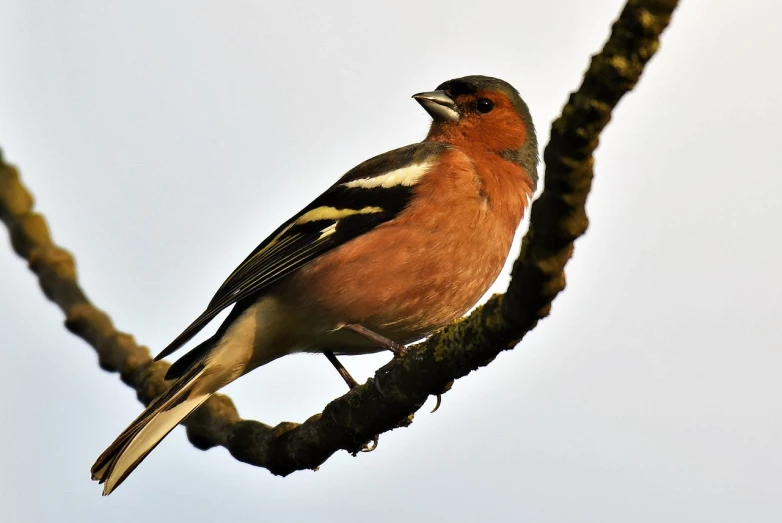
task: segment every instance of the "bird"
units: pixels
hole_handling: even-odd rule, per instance
[[[356,166],[262,241],[222,284],[204,311],[154,359],[158,361],[180,349],[224,309],[234,307],[213,335],[169,366],[165,379],[174,381],[104,450],[91,469],[92,479],[103,484],[103,496],[112,493],[173,428],[222,387],[257,368],[291,353],[324,353],[352,388],[358,385],[335,357],[391,350],[395,357],[405,357],[405,345],[423,338],[466,314],[481,298],[502,271],[516,231],[537,187],[538,144],[529,108],[513,85],[490,76],[472,75],[446,81],[432,91],[412,95],[433,119],[425,140],[378,155]]]

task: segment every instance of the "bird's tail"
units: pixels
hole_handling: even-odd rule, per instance
[[[103,495],[108,495],[121,484],[135,468],[159,443],[172,429],[212,395],[218,387],[204,387],[204,382],[213,381],[204,375],[210,371],[203,361],[193,365],[165,392],[155,399],[107,449],[96,461],[91,469],[92,479],[104,484]]]
[[[277,299],[269,295],[236,315],[231,314],[215,336],[201,343],[169,368],[166,378],[175,380],[172,386],[153,401],[108,448],[97,460],[91,469],[92,479],[104,484],[103,494],[107,495],[114,491],[168,433],[219,389],[256,367],[265,364],[290,351],[290,342],[285,338],[278,339],[280,318],[286,318],[278,312]]]

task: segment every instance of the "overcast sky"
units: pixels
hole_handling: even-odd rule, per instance
[[[105,500],[87,472],[96,457],[142,408],[116,375],[99,371],[93,351],[63,328],[61,314],[41,293],[32,274],[8,247],[0,246],[0,323],[2,331],[0,462],[0,519],[5,522],[91,521],[136,522],[216,521],[465,522],[777,522],[782,520],[782,325],[780,125],[782,114],[778,1],[686,0],[636,90],[623,100],[601,140],[588,210],[591,224],[567,269],[568,285],[548,317],[514,350],[455,384],[435,415],[426,404],[411,427],[383,435],[377,451],[355,457],[339,452],[316,472],[298,472],[285,479],[233,460],[223,448],[202,452],[192,447],[179,427],[113,495]],[[544,145],[550,124],[608,34],[623,0],[318,2],[204,1],[0,0],[0,144],[7,161],[18,165],[58,243],[75,253],[84,290],[123,329],[157,353],[201,311],[222,281],[256,244],[352,166],[375,154],[421,140],[430,120],[410,96],[456,76],[485,73],[512,82],[528,102]],[[304,420],[344,391],[344,384],[323,356],[293,356],[274,363],[227,387],[242,415],[272,423]],[[383,354],[343,360],[361,382],[390,357]],[[505,289],[507,270],[493,290]]]

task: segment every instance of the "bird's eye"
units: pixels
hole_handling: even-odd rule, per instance
[[[494,107],[494,103],[490,100],[485,98],[482,98],[477,101],[476,105],[477,109],[480,113],[487,113],[491,111]]]

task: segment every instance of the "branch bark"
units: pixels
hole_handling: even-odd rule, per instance
[[[545,150],[545,190],[532,206],[530,228],[523,241],[520,255],[514,265],[508,292],[496,295],[467,317],[408,350],[408,355],[381,368],[367,383],[328,404],[323,411],[300,424],[285,422],[273,427],[257,421],[242,419],[228,396],[215,395],[184,422],[190,442],[200,450],[222,445],[237,459],[283,476],[297,470],[317,468],[339,449],[355,453],[376,435],[408,424],[429,395],[445,392],[453,381],[491,362],[501,351],[513,348],[540,320],[549,314],[552,301],[565,285],[564,266],[573,253],[573,242],[588,228],[585,205],[593,177],[593,152],[617,102],[636,85],[647,62],[659,48],[659,38],[679,0],[628,0],[602,51],[594,56],[578,91],[573,93],[552,127],[550,140]],[[148,348],[138,345],[130,335],[117,330],[106,313],[92,304],[78,283],[73,255],[53,243],[45,219],[33,210],[33,197],[20,181],[16,168],[5,163],[0,153],[0,218],[7,226],[13,248],[38,277],[43,293],[65,313],[65,326],[95,349],[102,369],[120,373],[121,380],[136,390],[139,400],[147,404],[168,386],[163,379],[168,363],[152,361]]]

